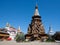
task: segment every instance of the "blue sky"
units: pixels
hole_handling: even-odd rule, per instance
[[[19,25],[21,27],[21,31],[25,33],[27,33],[28,25],[31,23],[32,17],[34,14],[36,2],[36,0],[0,0],[0,28],[4,28],[5,27],[7,22],[9,22],[13,27],[18,28]],[[46,32],[48,32],[50,24],[52,26],[52,30],[55,31],[60,31],[60,0],[38,0],[38,4],[39,12],[42,18],[42,22],[44,26]]]

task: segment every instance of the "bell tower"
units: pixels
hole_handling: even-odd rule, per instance
[[[32,17],[31,23],[29,25],[27,34],[25,36],[26,40],[30,41],[39,40],[41,41],[48,38],[47,34],[45,34],[44,26],[43,26],[42,22],[41,17],[38,10],[38,5],[36,3],[34,15]]]
[[[42,22],[41,17],[38,10],[38,5],[36,3],[34,15],[32,17],[31,25],[30,23],[28,29],[28,34],[44,34],[45,33],[44,28]]]

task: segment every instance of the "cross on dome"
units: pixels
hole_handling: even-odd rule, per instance
[[[34,16],[39,16],[40,15],[38,9],[38,7],[37,2],[35,8]]]

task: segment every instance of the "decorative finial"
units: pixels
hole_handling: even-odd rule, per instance
[[[36,0],[36,4],[35,9],[34,16],[39,16],[40,15],[38,9],[38,0]]]
[[[49,27],[49,32],[48,33],[49,35],[53,35],[54,31],[53,33],[51,26],[52,28],[51,24]]]
[[[20,25],[18,29],[19,31],[20,29]]]
[[[34,16],[39,16],[38,5],[36,3],[35,10]]]
[[[7,21],[6,26],[6,27],[10,27],[10,25]]]
[[[20,25],[18,28],[18,32],[21,32]]]
[[[38,9],[38,4],[36,2],[36,6],[35,9]]]

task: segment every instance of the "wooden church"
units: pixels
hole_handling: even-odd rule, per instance
[[[36,3],[34,15],[32,16],[32,20],[30,24],[29,25],[27,34],[25,36],[26,40],[29,41],[40,40],[40,41],[45,40],[48,38],[47,34],[45,34],[44,26],[43,26],[42,22],[41,17],[38,10],[38,5]]]

